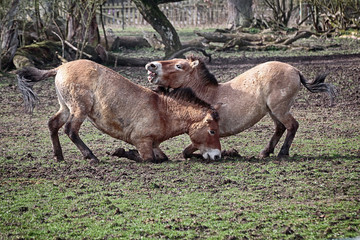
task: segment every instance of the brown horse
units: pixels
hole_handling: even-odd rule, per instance
[[[18,77],[19,87],[23,94],[27,108],[31,113],[36,102],[36,96],[32,90],[32,85],[51,76],[55,76],[55,86],[60,106],[59,111],[49,119],[48,125],[51,135],[55,159],[59,161],[63,160],[63,155],[57,131],[65,124],[65,132],[81,152],[86,159],[91,159],[90,163],[97,163],[98,159],[79,137],[79,128],[87,117],[101,131],[115,138],[122,140],[135,146],[139,152],[140,156],[139,160],[157,162],[166,161],[167,157],[159,148],[160,143],[172,137],[185,133],[190,136],[192,149],[199,149],[204,158],[217,159],[221,158],[218,124],[218,116],[216,110],[203,101],[197,98],[190,89],[184,89],[168,95],[160,95],[152,91],[133,83],[113,70],[88,60],[76,60],[50,70],[41,70],[34,68],[25,68],[18,71]]]
[[[294,118],[289,111],[302,84],[311,92],[325,92],[329,94],[332,102],[335,95],[335,91],[332,85],[324,83],[325,74],[319,76],[311,83],[306,80],[299,70],[288,64],[274,61],[261,64],[247,71],[228,82],[224,83],[218,83],[214,75],[209,72],[203,61],[194,57],[190,57],[186,59],[177,59],[151,62],[145,66],[148,71],[148,80],[152,83],[167,88],[191,87],[198,97],[210,103],[222,103],[222,107],[219,111],[220,119],[219,123],[220,129],[220,137],[224,137],[236,134],[254,125],[268,113],[275,123],[275,132],[270,141],[265,148],[260,154],[262,158],[267,157],[273,152],[276,145],[285,131],[287,129],[287,134],[283,145],[278,155],[280,157],[289,155],[289,150],[298,128],[299,124]]]

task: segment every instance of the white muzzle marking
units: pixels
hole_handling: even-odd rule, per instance
[[[206,159],[210,158],[212,160],[217,160],[221,159],[221,151],[218,149],[210,149],[206,151],[205,151],[202,155],[204,159]]]
[[[157,84],[159,81],[160,76],[161,78],[162,72],[162,65],[158,62],[149,62],[151,63],[146,64],[145,68],[148,72],[148,77],[147,77],[149,82],[155,84]]]

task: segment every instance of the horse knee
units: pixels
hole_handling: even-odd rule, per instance
[[[295,133],[296,133],[299,127],[299,123],[295,120],[291,123],[289,130],[288,128],[288,131]]]
[[[65,124],[65,126],[64,131],[67,136],[71,139],[74,137],[74,133],[71,128],[71,123],[69,122]]]
[[[187,158],[191,158],[193,155],[193,154],[197,149],[191,144],[185,148],[182,153],[182,154],[185,159]]]
[[[275,132],[282,135],[286,129],[286,127],[282,124],[278,124],[277,126],[276,124],[275,131]]]
[[[152,145],[153,145],[153,141],[150,139],[143,139],[141,140],[135,144],[134,144],[138,151],[140,155],[140,161],[151,162],[155,162],[156,160],[155,153],[154,153]]]

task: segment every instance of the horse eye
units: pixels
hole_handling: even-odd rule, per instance
[[[182,69],[182,66],[180,64],[176,64],[175,67],[178,69]]]
[[[214,130],[210,130],[208,131],[210,135],[215,135],[215,131]]]

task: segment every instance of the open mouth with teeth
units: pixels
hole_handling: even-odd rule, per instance
[[[149,70],[148,71],[148,81],[151,83],[157,83],[157,79],[158,81],[157,77],[158,77],[157,73],[153,72]]]

